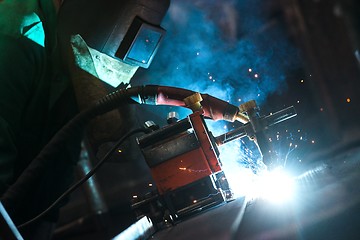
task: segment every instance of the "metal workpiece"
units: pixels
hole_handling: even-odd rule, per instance
[[[85,195],[87,199],[90,208],[93,214],[102,214],[107,212],[108,210],[104,197],[100,189],[99,183],[98,182],[95,176],[93,176],[83,185],[84,187]],[[78,166],[77,169],[80,177],[83,177],[93,168],[89,158],[83,158],[78,162]]]
[[[112,240],[116,240],[143,239],[149,239],[155,232],[155,228],[150,218],[144,216],[118,235],[113,238],[112,239]]]
[[[323,152],[323,156],[313,156],[324,160],[316,162],[302,170],[296,178],[297,197],[287,202],[280,204],[275,204],[264,199],[247,199],[243,197],[219,206],[178,223],[173,227],[163,229],[155,233],[150,239],[155,240],[165,240],[169,239],[176,240],[188,239],[227,240],[256,239],[358,239],[360,218],[360,193],[358,167],[360,163],[360,150],[358,142],[355,148],[346,148],[346,150],[334,149],[328,152]],[[343,191],[349,188],[353,191]]]
[[[171,240],[194,239],[204,239],[219,240],[217,239],[230,240],[237,239],[236,237],[238,229],[242,222],[244,214],[247,204],[247,200],[244,198],[239,198],[234,201],[215,207],[208,211],[203,212],[202,214],[179,223],[174,227],[164,229],[154,234],[151,239],[158,240],[173,239]]]

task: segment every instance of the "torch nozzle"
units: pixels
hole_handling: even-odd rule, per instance
[[[242,113],[239,111],[236,116],[236,120],[244,124],[248,123],[250,121],[248,116],[246,114]]]

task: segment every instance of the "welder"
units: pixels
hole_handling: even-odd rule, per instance
[[[26,1],[0,1],[0,118],[0,196],[11,186],[21,174],[24,169],[39,152],[54,133],[77,112],[76,105],[69,81],[63,78],[57,56],[58,52],[56,37],[56,25],[57,13],[62,2],[61,0],[48,1],[44,0],[30,0]],[[61,152],[55,157],[59,159],[49,167],[40,184],[32,185],[30,194],[25,198],[4,206],[13,220],[17,225],[28,220],[48,206],[56,197],[64,191],[72,180],[72,167],[76,163],[78,152],[77,141],[69,142],[68,149]],[[25,239],[46,239],[52,231],[59,211],[54,210],[41,221],[22,230],[22,234]],[[56,84],[63,87],[57,88]]]
[[[0,194],[2,203],[16,225],[21,224],[33,218],[43,211],[57,199],[68,187],[72,180],[72,172],[79,155],[82,131],[75,132],[73,138],[62,148],[56,151],[51,162],[34,183],[30,183],[26,189],[13,187],[24,174],[26,168],[39,153],[57,131],[78,112],[77,102],[72,83],[62,60],[57,40],[57,14],[63,0],[30,0],[26,1],[10,0],[0,1],[0,175]],[[150,63],[155,52],[159,41],[156,40],[148,55],[141,54],[142,44],[134,41],[138,35],[155,32],[155,39],[159,39],[162,31],[146,24],[140,19],[133,19],[136,11],[115,22],[113,26],[108,26],[108,30],[112,33],[122,32],[122,36],[112,36],[117,45],[111,43],[107,49],[99,49],[104,53],[118,59],[122,59],[136,71],[137,66],[147,67]],[[65,201],[39,220],[21,229],[22,236],[26,239],[49,239],[57,221],[59,208]],[[94,35],[84,34],[85,41],[82,46],[90,43],[89,49],[96,51],[91,38],[102,39],[96,37],[97,31]],[[5,194],[9,196],[13,195],[24,196],[6,201]],[[82,10],[87,9],[87,1],[78,1],[81,6]],[[108,7],[117,2],[117,8],[127,4],[116,1],[110,2]],[[160,22],[165,13],[161,12],[159,17],[155,14],[156,20]],[[118,47],[123,38],[128,40],[125,46]],[[120,30],[114,28],[122,25],[121,20],[126,20]],[[74,44],[74,55],[79,46]],[[111,40],[106,33],[103,39]],[[165,12],[169,4],[167,0],[165,6]],[[111,19],[117,18],[116,12]],[[111,52],[113,46],[117,52]],[[20,195],[15,191],[23,191]],[[129,48],[139,46],[139,49]],[[101,5],[103,1],[96,1]],[[132,76],[128,76],[127,83]],[[146,8],[142,7],[138,12]]]

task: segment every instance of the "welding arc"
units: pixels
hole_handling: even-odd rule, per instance
[[[135,134],[140,132],[147,133],[149,132],[149,129],[143,128],[139,128],[129,132],[124,136],[117,141],[114,145],[105,155],[102,159],[98,161],[96,165],[82,178],[74,184],[67,190],[45,210],[41,213],[32,219],[16,227],[19,229],[28,225],[38,220],[44,216],[66,197],[73,192],[91,177],[95,174],[95,173],[110,157],[126,139]]]

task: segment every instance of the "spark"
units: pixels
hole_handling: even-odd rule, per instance
[[[300,83],[304,83],[304,80],[302,79],[301,78]]]
[[[293,178],[280,169],[276,169],[271,172],[265,172],[259,176],[253,184],[253,189],[252,194],[256,197],[260,197],[269,200],[274,203],[283,203],[288,200],[292,199],[294,192],[294,187],[295,187],[294,183]]]
[[[297,147],[297,146],[296,144],[293,148],[292,146],[293,144],[292,141],[289,145],[288,151],[286,155],[285,156],[284,162],[283,166],[285,167],[287,163],[289,155],[290,155],[290,153],[294,151]]]
[[[209,171],[207,169],[201,170],[195,170],[184,167],[179,167],[178,169],[182,171],[195,172],[199,173]]]
[[[252,69],[250,68],[247,70],[250,72],[252,72]]]
[[[350,103],[351,101],[350,97],[349,99],[348,97],[346,100],[347,103]]]
[[[254,77],[257,78],[260,76],[258,74],[254,74]]]

